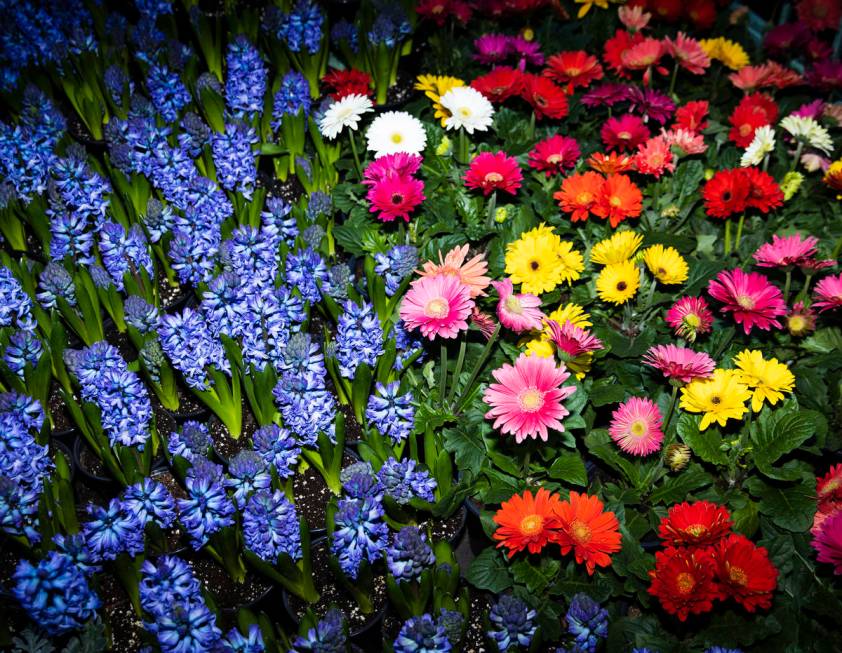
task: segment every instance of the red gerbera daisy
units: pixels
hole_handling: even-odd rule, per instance
[[[662,606],[668,613],[676,615],[681,621],[685,621],[689,614],[700,614],[711,610],[718,593],[713,577],[714,563],[710,551],[705,548],[693,549],[669,548],[655,553],[656,564],[655,569],[649,572],[652,582],[647,592],[659,599]]]
[[[589,171],[572,175],[562,181],[562,188],[552,196],[559,201],[559,205],[564,212],[571,213],[571,222],[586,221],[601,192],[605,179],[596,172]]]
[[[618,117],[613,117],[606,120],[601,130],[601,138],[608,149],[614,148],[631,151],[650,137],[650,133],[641,117],[629,114]]]
[[[564,90],[547,78],[536,75],[526,74],[524,78],[524,85],[522,89],[521,96],[532,106],[536,119],[548,118],[553,119],[560,119],[566,117],[569,111],[567,98]]]
[[[543,71],[544,75],[562,84],[567,84],[567,93],[572,93],[575,87],[588,87],[592,82],[604,78],[603,70],[597,58],[582,50],[577,51],[564,51],[550,57],[547,61],[548,68]]]
[[[489,72],[473,80],[470,85],[494,103],[501,103],[510,98],[521,94],[524,86],[524,73],[516,69],[503,66],[499,66],[494,68]]]
[[[567,169],[574,167],[580,155],[580,149],[575,139],[560,135],[554,135],[537,143],[529,155],[529,166],[537,170],[544,171],[547,177],[560,173]]]
[[[623,221],[628,218],[635,218],[640,215],[642,208],[642,194],[639,188],[632,182],[628,176],[620,174],[614,174],[607,177],[595,204],[592,209],[594,215],[610,221],[611,227],[616,228]]]
[[[675,22],[682,16],[682,10],[683,0],[653,0],[648,3],[649,9],[661,20],[671,23]]]
[[[706,30],[711,28],[715,21],[717,13],[717,8],[714,0],[690,0],[685,7],[686,14],[698,30]]]
[[[707,215],[724,219],[734,214],[744,212],[748,204],[748,199],[751,191],[747,177],[742,169],[719,170],[710,180],[705,183],[702,194]]]
[[[465,175],[465,185],[469,188],[481,188],[484,195],[488,195],[492,192],[499,190],[515,195],[521,185],[522,174],[517,162],[513,157],[509,157],[505,152],[484,152],[473,159]]]
[[[731,526],[730,514],[725,507],[706,501],[698,501],[691,504],[686,502],[672,506],[669,511],[667,517],[661,519],[659,530],[659,535],[668,546],[698,546],[712,544],[721,539],[729,530]]]
[[[749,612],[754,612],[758,608],[765,609],[770,607],[779,571],[769,560],[767,550],[754,544],[743,535],[731,534],[726,538],[720,541],[716,548],[715,555],[717,566],[717,578],[722,598],[732,597]]]
[[[344,70],[332,69],[321,78],[330,91],[330,95],[334,100],[338,100],[348,95],[356,94],[358,95],[369,96],[373,95],[373,90],[371,86],[371,78],[366,72],[354,69]]]
[[[416,12],[419,16],[431,20],[439,27],[443,26],[447,18],[452,15],[460,22],[464,24],[468,21],[472,13],[472,9],[470,4],[461,0],[420,0],[416,7]]]
[[[828,513],[834,512],[838,510],[842,510],[842,462],[830,468],[826,475],[817,480],[816,490],[818,501],[818,507],[821,512]]]
[[[783,205],[784,197],[783,193],[778,184],[771,175],[757,168],[744,168],[743,173],[747,179],[747,185],[750,190],[747,200],[747,206],[756,209],[765,214],[773,209]]]
[[[778,110],[774,100],[765,94],[759,93],[753,93],[743,97],[729,118],[729,123],[733,126],[729,132],[729,137],[738,147],[745,148],[751,144],[756,130],[759,127],[772,124],[777,118]]]
[[[630,77],[629,71],[625,66],[623,62],[623,53],[630,48],[644,40],[645,36],[642,32],[631,33],[627,31],[618,29],[613,37],[605,41],[603,58],[607,65],[618,75],[625,78]]]
[[[681,128],[694,133],[697,133],[707,127],[707,116],[709,109],[709,103],[705,100],[687,102],[687,103],[676,110],[674,127]]]

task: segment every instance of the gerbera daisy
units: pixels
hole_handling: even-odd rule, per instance
[[[450,115],[443,119],[443,124],[447,130],[463,128],[471,135],[476,131],[485,131],[492,125],[494,109],[489,100],[474,88],[463,86],[455,86],[440,97],[440,104]]]
[[[710,58],[697,40],[688,36],[683,32],[679,31],[674,40],[668,37],[665,40],[666,52],[676,60],[677,64],[689,72],[698,75],[704,74],[706,70],[710,65]]]
[[[458,78],[448,76],[426,75],[418,75],[414,88],[424,92],[427,97],[433,102],[434,113],[435,119],[440,119],[442,126],[445,126],[445,120],[451,115],[449,111],[444,108],[441,103],[441,96],[448,92],[451,88],[464,86],[464,81]]]
[[[775,143],[774,129],[770,126],[764,125],[755,130],[753,139],[743,154],[740,160],[740,165],[743,167],[756,166],[761,164],[765,157],[774,151]]]
[[[697,133],[706,128],[708,123],[706,119],[709,109],[709,103],[705,100],[687,102],[687,103],[676,110],[675,119],[675,126]]]
[[[548,118],[557,120],[567,117],[569,110],[567,97],[563,89],[547,78],[536,75],[525,75],[524,82],[521,92],[521,96],[532,108],[536,119]]]
[[[606,265],[624,262],[632,258],[636,253],[643,241],[643,236],[632,231],[626,230],[615,232],[612,236],[597,243],[593,246],[590,256],[590,261],[597,264]]]
[[[570,322],[574,325],[583,329],[592,326],[589,314],[585,312],[581,305],[571,303],[561,305],[547,316],[540,334],[526,342],[526,352],[530,355],[549,357],[554,356],[555,348],[550,339],[552,334],[548,323],[549,319],[559,324]]]
[[[652,18],[652,14],[644,11],[644,7],[639,5],[634,6],[624,5],[618,8],[618,17],[626,28],[634,32],[644,29]]]
[[[619,530],[619,523],[614,513],[610,511],[604,511],[604,505],[598,497],[572,491],[568,501],[561,501],[555,509],[560,522],[559,530],[555,537],[563,555],[573,551],[577,564],[585,563],[589,575],[593,574],[596,567],[605,567],[611,564],[610,554],[618,552],[621,548],[621,536]]]
[[[837,29],[842,18],[842,6],[837,2],[833,0],[799,0],[796,4],[796,10],[799,19],[807,24],[814,30],[818,32],[826,29],[833,30]]]
[[[491,281],[498,293],[499,299],[497,307],[497,314],[503,326],[517,332],[542,329],[544,314],[540,309],[541,301],[539,297],[528,293],[514,294],[512,280],[507,278],[501,281]]]
[[[600,273],[596,280],[596,291],[602,301],[617,304],[623,304],[634,297],[639,287],[639,270],[632,260],[628,260],[618,263],[607,264]]]
[[[411,285],[401,303],[400,316],[408,330],[419,328],[422,334],[431,340],[438,336],[445,338],[455,338],[459,332],[468,328],[467,320],[474,305],[468,286],[462,283],[458,277],[450,275],[436,275],[417,279]]]
[[[623,221],[628,218],[635,218],[640,215],[642,208],[642,194],[640,190],[627,175],[615,174],[606,178],[595,203],[591,210],[593,214],[601,218],[609,220],[611,227],[615,228]]]
[[[706,214],[712,217],[725,218],[746,210],[750,189],[747,176],[739,169],[718,170],[712,178],[705,183],[702,193]]]
[[[501,151],[496,153],[484,152],[475,157],[471,162],[464,178],[466,187],[474,189],[482,189],[484,196],[496,191],[502,191],[514,196],[522,183],[522,174],[516,159]]]
[[[378,218],[386,223],[400,217],[408,222],[410,213],[425,200],[423,182],[410,176],[391,174],[374,183],[369,189],[366,197],[370,203],[370,212],[379,212]]]
[[[520,238],[507,246],[505,260],[506,265],[505,272],[511,276],[513,282],[521,284],[523,291],[537,295],[551,291],[565,280],[569,282],[579,278],[581,270],[585,267],[580,253],[572,249],[572,244],[559,238],[550,227],[543,223],[537,227],[522,234]]]
[[[730,531],[732,522],[729,511],[723,506],[707,501],[698,501],[691,503],[685,502],[671,506],[666,517],[662,518],[659,527],[659,536],[664,542],[665,546],[673,547],[688,546],[697,547],[716,543],[724,537]]]
[[[676,164],[670,147],[670,143],[662,136],[657,136],[650,139],[638,146],[638,150],[634,157],[634,163],[637,171],[642,174],[647,174],[659,179],[664,172],[674,172]]]
[[[490,339],[498,326],[491,315],[482,311],[475,305],[472,310],[470,318],[472,324],[476,326],[486,340],[486,341]]]
[[[658,65],[666,50],[664,42],[657,38],[647,37],[626,49],[621,56],[622,66],[626,70],[644,71],[643,82],[645,86],[650,86],[653,68],[661,74],[666,74],[668,70]]]
[[[610,107],[627,99],[627,91],[628,87],[624,84],[614,83],[603,83],[587,91],[581,96],[580,100],[583,105],[589,108],[593,108],[603,106]]]
[[[700,41],[700,45],[707,53],[710,58],[720,61],[728,68],[736,71],[749,64],[750,62],[749,58],[743,47],[739,44],[723,37],[705,39]]]
[[[802,240],[801,235],[797,233],[791,236],[781,237],[777,235],[773,235],[771,243],[765,243],[756,250],[753,256],[758,267],[785,267],[802,265],[814,257],[817,251],[818,239],[810,235]]]
[[[832,466],[824,476],[817,479],[816,492],[819,511],[827,513],[832,513],[842,509],[842,463]]]
[[[497,382],[489,385],[483,396],[483,401],[492,408],[485,415],[486,419],[495,418],[493,426],[500,429],[503,434],[513,434],[518,444],[526,438],[548,440],[548,427],[564,433],[564,426],[560,420],[570,412],[561,403],[576,391],[575,386],[562,386],[570,375],[563,364],[558,368],[552,359],[520,354],[514,365],[506,364],[491,373]]]
[[[795,337],[802,337],[815,330],[815,325],[816,317],[811,307],[806,307],[803,301],[799,301],[794,304],[787,314],[786,319],[786,327],[790,334]]]
[[[538,66],[544,65],[544,55],[540,52],[541,44],[535,40],[530,40],[521,34],[510,37],[510,43],[514,57],[518,60],[517,68],[524,69],[527,65]],[[543,0],[536,0],[540,2]]]
[[[643,261],[649,270],[661,283],[667,285],[682,284],[688,277],[688,266],[685,260],[675,248],[657,244],[645,249],[642,255]]]
[[[569,283],[579,279],[584,268],[584,260],[582,254],[577,250],[573,249],[574,244],[570,241],[564,240],[560,240],[557,245],[556,250],[558,271],[561,281]]]
[[[705,144],[703,135],[692,132],[682,128],[675,128],[668,130],[662,128],[661,135],[665,140],[670,148],[678,148],[678,156],[688,156],[705,153],[708,146]]]
[[[747,200],[747,207],[756,209],[762,213],[766,214],[774,208],[782,206],[784,198],[782,190],[772,176],[765,172],[756,168],[742,168],[748,180],[749,194]]]
[[[566,170],[574,167],[581,154],[578,144],[575,139],[557,134],[538,142],[529,153],[529,166],[537,170],[545,172],[546,177],[564,172]]]
[[[334,100],[338,100],[348,95],[354,94],[363,95],[370,95],[374,92],[371,86],[371,77],[364,71],[353,69],[346,70],[332,69],[322,77],[323,83],[331,90],[330,95]]]
[[[760,127],[774,123],[778,114],[777,106],[772,98],[762,93],[754,93],[743,97],[729,118],[729,123],[733,126],[729,132],[729,137],[738,147],[745,148],[750,145],[754,137],[755,130]]]
[[[754,327],[767,331],[772,327],[780,329],[781,325],[776,318],[786,313],[786,306],[780,290],[761,274],[755,272],[747,273],[738,268],[733,270],[720,272],[717,277],[709,282],[707,291],[710,296],[724,304],[720,311],[724,313],[731,312],[736,323],[742,325],[747,336]]]
[[[613,36],[605,42],[604,47],[603,58],[605,62],[618,76],[626,78],[631,77],[623,62],[623,55],[630,48],[644,40],[645,36],[642,32],[631,33],[624,30],[618,29]]]
[[[835,309],[842,307],[842,273],[835,276],[828,276],[821,279],[817,284],[813,293],[813,307],[822,312]]]
[[[818,562],[834,565],[834,573],[837,575],[842,575],[842,511],[838,511],[833,515],[825,520],[820,531],[811,542],[811,546],[818,552],[817,559]]]
[[[516,69],[499,66],[484,75],[478,77],[471,82],[471,87],[477,90],[494,103],[501,103],[512,97],[521,95],[525,84],[524,72]]]
[[[539,553],[555,536],[560,525],[559,520],[555,513],[560,501],[558,494],[552,494],[544,488],[539,488],[534,497],[529,490],[525,490],[522,495],[514,495],[507,501],[502,502],[501,507],[492,518],[498,527],[492,537],[498,541],[497,548],[504,547],[508,549],[508,558],[512,557],[517,553],[525,549],[532,553]]]
[[[569,321],[565,321],[561,324],[553,320],[547,320],[546,324],[550,331],[550,339],[558,349],[563,361],[567,362],[584,354],[603,349],[603,343],[595,336]]]
[[[680,621],[685,621],[690,614],[698,614],[710,611],[717,596],[717,590],[713,577],[715,567],[711,554],[704,549],[678,549],[671,548],[664,550],[655,553],[655,569],[649,572],[652,582],[647,592],[658,598],[665,612],[676,615]]]
[[[656,404],[648,398],[632,397],[613,411],[609,432],[610,436],[624,452],[638,456],[646,456],[660,449],[664,435],[662,429],[662,416]]]
[[[455,17],[462,25],[468,21],[473,11],[470,4],[461,0],[420,0],[416,6],[415,11],[423,18],[431,20],[439,27],[444,26],[447,18],[451,16]]]
[[[672,344],[653,346],[647,351],[642,360],[644,364],[657,369],[669,380],[684,384],[699,379],[705,379],[711,376],[716,364],[714,360],[705,352],[696,352],[691,349]]]
[[[506,60],[511,51],[510,42],[510,37],[504,34],[489,33],[485,34],[474,40],[474,46],[476,53],[473,58],[483,64],[488,65],[500,63]]]
[[[833,150],[833,141],[829,131],[822,126],[812,117],[803,117],[792,114],[787,116],[781,120],[780,125],[787,132],[798,142],[804,145],[822,151],[825,155],[830,155]]]
[[[840,159],[831,163],[823,176],[823,183],[840,193],[837,195],[837,199],[842,199],[842,159]]]
[[[613,117],[606,120],[601,129],[601,137],[607,149],[616,148],[622,150],[633,150],[650,137],[650,133],[641,117],[627,114],[617,117]]]
[[[319,123],[319,128],[322,135],[331,140],[337,137],[346,127],[352,131],[356,131],[363,114],[373,110],[372,102],[367,96],[359,94],[351,94],[333,102],[328,108]]]
[[[633,155],[625,154],[621,154],[615,151],[612,151],[607,154],[597,152],[592,154],[587,161],[587,165],[593,170],[607,175],[610,174],[626,172],[634,168],[634,159]]]
[[[422,269],[418,274],[429,277],[443,275],[456,277],[461,283],[468,287],[471,298],[485,295],[484,290],[492,280],[486,275],[488,268],[484,255],[478,254],[466,262],[469,250],[469,244],[452,248],[443,258],[440,250],[438,254],[440,263],[436,264],[432,261],[425,262]]]
[[[629,103],[629,111],[640,115],[645,122],[653,120],[663,125],[672,117],[676,106],[674,101],[666,94],[650,88],[635,86],[630,86],[626,89],[625,98]]]
[[[550,57],[547,61],[547,67],[542,74],[566,86],[567,93],[572,93],[575,87],[588,87],[592,82],[603,78],[604,74],[598,58],[582,50],[561,52]]]
[[[741,420],[748,409],[744,403],[753,396],[747,386],[740,382],[740,374],[734,370],[715,369],[711,378],[707,379],[699,379],[692,381],[681,389],[680,408],[692,413],[703,413],[699,428],[704,431],[710,424],[715,422],[724,427],[728,419]]]
[[[596,172],[587,171],[587,172],[574,174],[564,179],[560,190],[554,193],[553,197],[557,200],[562,211],[571,214],[570,218],[572,222],[583,221],[587,219],[601,193],[602,187],[605,181],[603,177]]]
[[[392,175],[405,176],[410,176],[415,174],[420,168],[422,161],[422,157],[417,155],[401,152],[382,156],[368,164],[364,172],[362,184],[370,186]]]
[[[426,145],[426,132],[421,122],[409,113],[401,111],[391,111],[379,115],[371,123],[366,134],[368,150],[372,151],[376,157],[402,152],[413,154],[420,154]]]
[[[698,335],[706,334],[711,331],[713,322],[713,315],[706,300],[701,297],[683,297],[675,302],[668,311],[665,319],[668,325],[672,327],[676,335],[681,337],[692,343]]]
[[[767,550],[754,544],[743,535],[731,534],[718,543],[714,557],[717,564],[717,578],[723,598],[731,597],[749,612],[755,612],[757,608],[768,609],[771,605],[774,591],[777,584],[778,570],[769,560]]]

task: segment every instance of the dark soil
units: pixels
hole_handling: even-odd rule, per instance
[[[144,642],[142,638],[143,624],[136,614],[124,590],[115,577],[109,574],[102,574],[97,577],[100,578],[99,594],[103,604],[102,613],[108,625],[112,641],[111,650],[131,652],[140,650]]]
[[[95,477],[109,480],[110,476],[105,466],[93,450],[88,446],[87,442],[82,441],[79,456],[79,463],[81,468],[89,474]]]
[[[315,588],[320,594],[319,600],[314,604],[309,604],[292,595],[288,595],[289,608],[297,621],[301,620],[309,607],[317,616],[323,616],[332,605],[344,612],[351,634],[360,630],[379,614],[386,602],[385,577],[382,573],[374,577],[372,590],[370,596],[374,611],[370,614],[363,613],[352,596],[338,585],[329,564],[329,551],[326,539],[312,545],[311,552]]]
[[[259,426],[248,408],[244,403],[242,410],[242,428],[239,438],[234,439],[223,423],[214,415],[208,422],[208,426],[212,439],[214,450],[219,458],[226,464],[237,453],[251,447],[250,438]]]
[[[304,516],[310,529],[325,529],[327,504],[333,495],[318,470],[313,467],[309,467],[302,473],[297,473],[293,478],[293,492],[294,502],[299,513]],[[358,461],[346,451],[343,457],[343,469]]]
[[[176,501],[188,498],[188,494],[184,488],[180,485],[170,471],[166,470],[153,473],[153,478],[164,485],[170,494]],[[166,532],[166,547],[168,552],[174,552],[183,548],[185,543],[184,536],[184,532],[179,521],[175,520],[172,525]]]
[[[127,333],[118,331],[112,324],[111,328],[107,328],[105,334],[106,341],[116,348],[119,352],[124,361],[129,362],[133,361],[137,359],[137,352]]]
[[[399,108],[405,104],[412,98],[414,91],[414,84],[413,79],[402,72],[399,72],[395,85],[389,88],[387,92],[386,103],[380,108],[388,110],[393,110]]]
[[[224,569],[213,561],[202,557],[196,557],[190,561],[196,577],[207,591],[213,594],[219,609],[237,609],[242,606],[252,603],[263,596],[273,585],[259,576],[249,573],[242,584],[232,580]]]
[[[291,175],[285,182],[266,175],[260,175],[260,179],[267,190],[267,199],[271,197],[279,197],[289,204],[294,204],[306,193],[297,176]]]
[[[11,579],[21,556],[14,546],[7,542],[5,546],[0,547],[0,587],[8,591],[11,587]]]
[[[491,604],[488,594],[472,591],[470,598],[470,609],[468,621],[461,645],[463,653],[486,653],[489,649],[486,644],[485,629],[483,621],[483,617],[488,614]]]
[[[348,404],[339,404],[339,410],[343,413],[345,420],[345,442],[349,444],[359,442],[363,436],[363,429],[357,420],[352,406]]]
[[[172,413],[177,421],[184,421],[199,418],[208,414],[209,410],[190,390],[185,388],[180,385],[176,386],[179,403],[178,409]]]
[[[108,502],[107,497],[102,493],[91,488],[77,477],[73,485],[76,504],[76,513],[78,518],[83,521],[88,519],[87,507],[90,503],[104,507]]]
[[[54,382],[51,386],[48,402],[49,413],[52,421],[54,434],[66,432],[76,427],[66,406],[59,384]]]
[[[160,307],[163,311],[167,311],[173,307],[181,303],[186,297],[189,291],[181,286],[171,286],[165,275],[161,274],[157,282]]]
[[[420,526],[425,532],[429,528],[432,541],[439,541],[444,540],[450,542],[459,534],[465,521],[467,513],[467,509],[462,505],[456,512],[445,520],[431,519],[420,524]]]

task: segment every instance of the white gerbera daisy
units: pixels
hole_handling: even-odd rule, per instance
[[[464,128],[470,135],[475,131],[485,131],[491,126],[494,113],[494,108],[488,99],[474,88],[467,86],[453,87],[443,95],[439,101],[442,107],[447,110],[451,115],[444,120],[444,125],[448,130],[453,129]]]
[[[421,154],[426,144],[426,133],[421,122],[409,113],[392,111],[384,113],[375,118],[367,130],[367,148],[375,153],[375,158],[399,152],[414,154]]]
[[[767,125],[759,127],[755,131],[754,137],[751,143],[742,155],[740,163],[741,167],[757,166],[762,162],[765,156],[774,150],[775,144],[775,136],[773,127]]]
[[[806,117],[790,115],[781,120],[780,126],[798,141],[823,152],[828,155],[832,153],[833,149],[833,143],[829,132],[814,119],[810,117]]]
[[[330,105],[319,123],[319,128],[322,135],[329,139],[335,139],[346,126],[352,130],[356,130],[362,114],[371,111],[373,107],[371,100],[366,96],[359,94],[352,94],[343,97]]]

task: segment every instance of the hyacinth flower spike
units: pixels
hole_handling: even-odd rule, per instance
[[[312,98],[318,98],[320,94],[319,81],[326,72],[329,48],[324,33],[323,26],[327,18],[318,4],[312,0],[297,0],[289,11],[280,15],[273,37],[275,42],[280,41],[288,59],[298,71],[302,73],[307,80]]]

